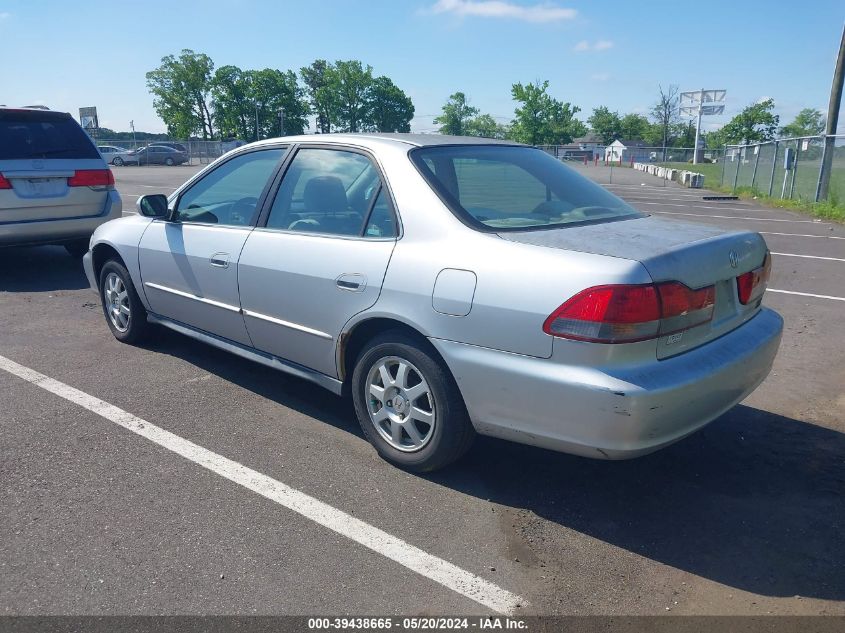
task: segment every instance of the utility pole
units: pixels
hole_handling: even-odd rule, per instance
[[[837,131],[837,127],[843,90],[843,80],[845,76],[845,29],[844,27],[831,89],[825,134],[821,171],[817,190],[815,198],[816,202],[827,198],[828,196],[835,144],[834,136]]]
[[[704,97],[704,89],[700,89],[699,95],[697,113],[697,121],[693,157],[693,164],[697,164],[698,160],[700,136],[701,125],[702,109]]]
[[[284,136],[285,135],[284,130],[284,123],[285,111],[284,107],[279,108],[280,130],[280,136]]]

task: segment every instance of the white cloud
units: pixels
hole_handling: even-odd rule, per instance
[[[600,82],[608,81],[611,77],[609,73],[596,73],[591,75],[591,79],[595,81],[602,81]]]
[[[575,52],[600,51],[608,50],[614,46],[614,42],[610,40],[598,40],[591,44],[588,40],[581,40],[575,45],[573,49]]]
[[[438,14],[449,13],[461,17],[477,17],[500,18],[519,20],[530,22],[547,22],[574,19],[578,12],[574,9],[561,7],[548,3],[543,3],[525,6],[502,0],[439,0],[429,9],[433,13]]]

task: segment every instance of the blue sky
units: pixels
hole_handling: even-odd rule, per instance
[[[682,90],[726,88],[727,115],[709,118],[706,128],[716,127],[745,106],[763,97],[773,97],[784,124],[805,106],[826,111],[831,79],[845,16],[843,0],[809,0],[798,3],[775,0],[704,0],[688,5],[676,1],[464,0],[205,0],[123,2],[91,0],[0,0],[0,104],[25,105],[40,103],[76,114],[79,106],[97,105],[102,126],[125,131],[132,118],[138,130],[164,131],[145,86],[145,73],[157,66],[162,56],[187,48],[209,54],[218,66],[232,64],[245,68],[298,69],[316,59],[359,59],[373,66],[374,73],[389,75],[415,102],[414,131],[434,131],[433,119],[451,92],[464,91],[475,106],[505,122],[513,116],[510,84],[548,79],[552,96],[579,106],[584,120],[595,106],[604,105],[621,112],[646,112],[657,96],[658,84],[678,84]]]

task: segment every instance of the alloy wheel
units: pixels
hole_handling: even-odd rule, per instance
[[[369,372],[365,387],[367,391],[365,398],[370,419],[380,436],[393,447],[404,452],[418,451],[427,445],[434,433],[436,421],[433,393],[426,379],[417,367],[403,358],[392,356],[382,358],[375,362]]]
[[[131,316],[128,293],[122,279],[116,273],[110,272],[105,279],[103,295],[106,311],[113,326],[120,332],[126,332],[129,328]]]

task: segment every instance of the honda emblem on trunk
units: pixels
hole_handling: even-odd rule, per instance
[[[739,257],[737,253],[733,250],[729,252],[729,258],[730,264],[732,268],[737,268],[738,266],[739,261]]]

